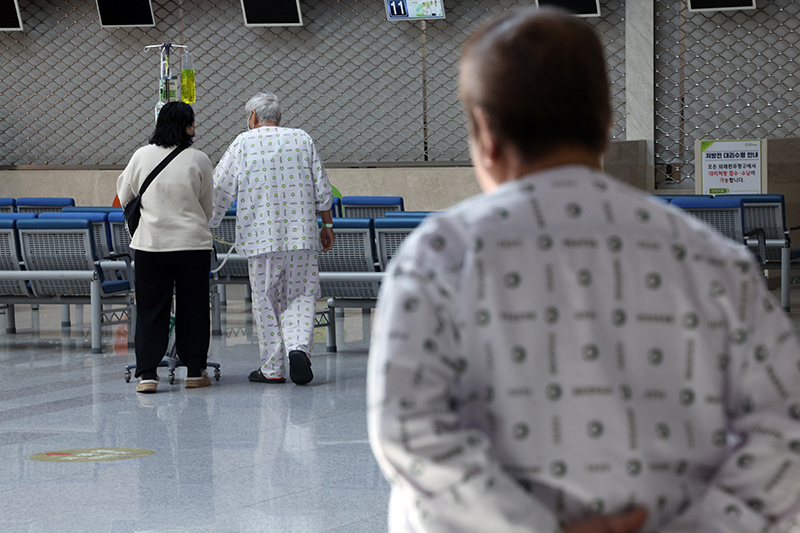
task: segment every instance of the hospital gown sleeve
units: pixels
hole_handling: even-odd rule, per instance
[[[733,440],[732,452],[714,475],[705,494],[691,504],[685,512],[660,529],[659,533],[697,532],[708,533],[799,533],[800,527],[798,500],[800,495],[800,350],[790,322],[766,287],[754,261],[749,267],[739,265],[750,273],[742,280],[737,309],[730,317],[730,352],[726,358],[729,383],[727,398],[729,417],[729,433]]]
[[[326,171],[324,167],[314,144],[309,137],[310,151],[310,160],[309,165],[311,169],[313,178],[315,193],[315,206],[317,211],[325,211],[331,209],[333,200],[333,191]]]
[[[228,210],[237,197],[238,173],[242,167],[241,146],[243,137],[239,136],[229,147],[223,155],[214,171],[213,182],[213,214],[209,221],[209,227],[217,227]]]

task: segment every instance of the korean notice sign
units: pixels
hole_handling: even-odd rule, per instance
[[[699,148],[700,158],[696,175],[700,177],[696,189],[700,194],[760,194],[764,192],[762,172],[765,167],[765,142],[761,140],[703,140],[696,143]]]

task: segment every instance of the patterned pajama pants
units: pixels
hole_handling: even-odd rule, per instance
[[[285,377],[286,367],[285,356],[291,350],[301,350],[310,356],[313,343],[314,323],[316,299],[319,293],[318,261],[315,250],[297,250],[289,252],[276,252],[249,258],[249,278],[252,291],[253,314],[258,334],[263,375],[269,378]]]

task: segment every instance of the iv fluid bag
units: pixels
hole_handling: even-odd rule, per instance
[[[191,52],[184,52],[181,57],[181,96],[183,103],[192,104],[196,102],[195,79],[195,71],[193,67],[193,60]]]

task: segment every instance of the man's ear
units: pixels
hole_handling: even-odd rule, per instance
[[[478,157],[480,157],[482,165],[488,169],[493,168],[497,164],[501,151],[501,147],[490,126],[488,116],[483,108],[476,106],[473,110],[473,126],[474,130],[473,135],[474,141],[478,150]]]

